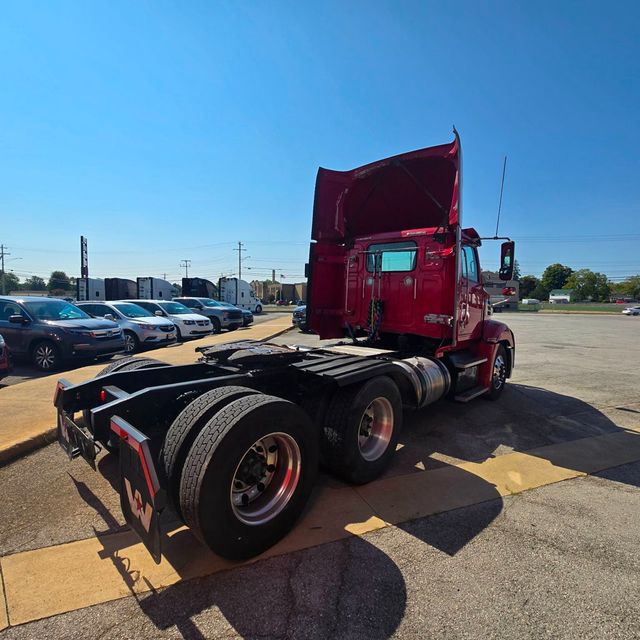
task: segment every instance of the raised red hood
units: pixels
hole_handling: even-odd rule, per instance
[[[317,175],[313,215],[312,240],[339,241],[379,233],[459,224],[461,217],[459,197],[461,153],[458,133],[451,143],[401,154],[348,171],[336,171],[320,168]]]

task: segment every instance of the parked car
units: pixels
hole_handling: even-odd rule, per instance
[[[172,322],[175,326],[178,340],[182,340],[210,335],[213,331],[211,321],[207,318],[195,313],[190,309],[179,302],[164,300],[144,300],[134,299],[130,301],[138,305],[157,316],[166,318]]]
[[[245,327],[253,323],[254,321],[254,317],[252,312],[248,310],[242,310],[243,326]]]
[[[122,329],[124,337],[125,351],[128,355],[138,351],[142,345],[148,346],[153,345],[168,345],[176,342],[176,329],[174,324],[167,319],[158,317],[141,307],[127,300],[125,301],[101,302],[83,302],[76,305],[82,310],[94,317],[111,319],[115,321]]]
[[[536,305],[540,304],[540,300],[531,298],[527,298],[529,299],[523,299],[522,302],[523,305]]]
[[[177,297],[172,299],[186,306],[195,312],[209,318],[213,326],[213,333],[219,333],[223,328],[231,331],[235,330],[243,326],[242,311],[236,308],[230,309],[225,304],[210,298],[196,297]]]
[[[11,358],[9,349],[4,340],[2,335],[0,335],[0,380],[9,373],[11,369]]]
[[[242,326],[245,327],[249,325],[254,322],[254,318],[253,314],[250,310],[246,309],[241,309],[231,303],[225,302],[220,302],[220,304],[232,310],[240,310],[242,314],[242,318],[243,322]]]
[[[633,316],[635,316],[640,315],[640,306],[635,306],[633,307],[629,307],[625,308],[622,312],[622,314]]]
[[[292,315],[292,324],[298,327],[302,332],[306,332],[308,329],[307,322],[306,305],[302,305],[295,308]]]
[[[39,370],[48,371],[56,369],[66,360],[88,359],[122,353],[125,347],[122,330],[115,322],[105,319],[94,319],[79,307],[63,300],[43,297],[32,297],[0,296],[0,332],[14,357],[27,357]]]

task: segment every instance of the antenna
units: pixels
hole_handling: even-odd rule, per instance
[[[505,155],[504,159],[502,177],[500,193],[499,204],[497,216],[497,221],[496,225],[495,238],[498,239],[498,230],[500,218],[503,195],[505,176],[506,172],[507,156]]]

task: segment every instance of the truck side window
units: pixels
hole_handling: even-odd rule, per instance
[[[417,247],[415,242],[409,241],[402,242],[373,244],[368,247],[367,252],[366,265],[367,271],[374,272],[376,255],[379,251],[381,255],[381,272],[398,272],[411,271],[416,267],[417,251]]]
[[[479,282],[478,269],[478,265],[474,248],[470,246],[464,246],[463,249],[466,266],[466,270],[463,266],[463,275],[466,275],[467,279],[472,282]]]

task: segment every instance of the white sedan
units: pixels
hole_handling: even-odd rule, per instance
[[[622,313],[623,314],[632,316],[636,316],[640,315],[640,306],[635,306],[633,307],[628,307],[623,310]]]

